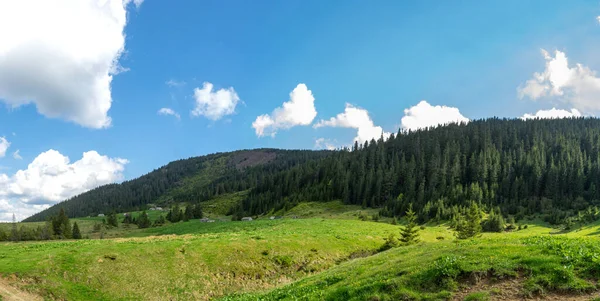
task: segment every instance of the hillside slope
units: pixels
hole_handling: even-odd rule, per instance
[[[566,216],[599,204],[600,196],[600,119],[590,118],[548,120],[493,119],[472,121],[467,124],[456,124],[394,135],[387,140],[371,141],[362,145],[355,144],[354,151],[339,151],[321,161],[311,161],[274,174],[270,174],[251,191],[239,210],[245,214],[260,214],[272,210],[286,209],[299,202],[341,200],[345,203],[377,208],[382,208],[382,215],[402,215],[410,203],[418,213],[421,223],[432,219],[449,220],[473,200],[488,210],[495,208],[505,215],[523,216],[544,213],[551,223],[561,222]]]
[[[224,193],[242,191],[254,186],[256,182],[261,180],[261,174],[289,169],[293,166],[324,157],[331,153],[327,151],[294,151],[270,149],[257,149],[215,154],[174,161],[136,179],[117,184],[111,184],[99,187],[55,205],[24,220],[25,222],[44,221],[63,207],[70,217],[82,217],[115,211],[120,212],[134,211],[144,209],[147,204],[167,205],[174,202],[202,202]]]

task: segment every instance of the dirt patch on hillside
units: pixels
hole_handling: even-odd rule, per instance
[[[526,278],[520,277],[507,279],[497,280],[485,278],[471,285],[466,285],[455,294],[451,300],[456,301],[463,301],[467,297],[472,294],[481,292],[489,296],[489,300],[515,301],[526,300],[538,300],[561,301],[589,301],[594,299],[592,298],[600,297],[600,292],[597,292],[585,294],[571,294],[549,293],[544,295],[530,296],[524,296],[523,284]]]
[[[276,153],[272,151],[260,150],[254,150],[250,151],[243,151],[237,153],[231,157],[230,162],[233,165],[239,170],[249,167],[265,164],[270,162],[276,158]]]
[[[41,297],[27,292],[22,291],[11,285],[9,281],[4,279],[0,278],[0,294],[2,301],[31,301],[44,300]]]

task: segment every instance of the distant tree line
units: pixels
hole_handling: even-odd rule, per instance
[[[578,213],[600,204],[600,120],[593,118],[546,120],[529,120],[492,118],[413,131],[400,131],[387,139],[370,140],[362,144],[356,143],[349,149],[322,152],[266,150],[277,154],[276,159],[267,163],[247,168],[239,168],[230,161],[239,152],[212,155],[176,161],[135,180],[101,187],[59,204],[29,219],[42,221],[63,207],[74,216],[83,216],[108,210],[123,212],[138,209],[167,195],[171,197],[170,204],[182,203],[197,204],[224,193],[248,190],[246,198],[230,213],[236,216],[251,216],[264,214],[272,210],[289,209],[301,202],[341,200],[345,203],[380,209],[380,216],[403,217],[410,204],[419,223],[435,220],[457,220],[460,213],[465,215],[472,204],[496,218],[496,224],[509,217],[519,220],[526,216],[539,215],[551,224],[562,224],[576,221]],[[183,216],[172,212],[173,216],[183,220]],[[497,227],[491,224],[484,227]]]
[[[64,210],[60,210],[57,215],[52,216],[42,225],[35,227],[21,225],[19,228],[13,214],[13,221],[11,225],[11,231],[8,233],[0,227],[0,241],[18,241],[41,240],[64,239],[81,239],[82,237],[78,223],[74,222],[71,226],[70,220]]]

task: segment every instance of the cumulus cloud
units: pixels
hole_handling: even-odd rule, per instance
[[[581,112],[596,112],[600,111],[600,78],[596,77],[596,72],[581,64],[569,67],[567,55],[564,52],[556,51],[553,57],[546,50],[542,50],[542,54],[546,61],[545,69],[542,73],[535,72],[532,78],[527,81],[517,89],[519,97],[523,98],[527,97],[534,100],[542,98],[558,98]]]
[[[218,120],[227,115],[233,114],[237,105],[241,100],[235,90],[231,87],[226,89],[220,89],[213,92],[213,84],[209,82],[204,82],[202,88],[194,88],[195,107],[191,112],[192,116],[204,116],[209,119],[214,120]]]
[[[319,138],[315,140],[314,148],[316,149],[320,149],[335,150],[336,148],[335,144],[335,140],[333,141],[329,139],[323,138]]]
[[[111,84],[114,75],[124,70],[118,62],[125,49],[125,36],[124,31],[127,21],[127,7],[131,0],[58,0],[54,1],[38,0],[21,0],[17,1],[0,1],[0,27],[8,30],[0,30],[0,99],[13,108],[28,104],[35,104],[39,113],[51,118],[62,118],[90,128],[104,128],[110,126],[111,118],[107,115],[112,103]],[[139,6],[144,1],[134,0],[132,4]]]
[[[23,159],[21,155],[20,154],[20,150],[18,149],[14,152],[13,153],[13,158],[19,160]]]
[[[55,150],[51,149],[39,155],[28,165],[27,169],[21,170],[12,175],[0,174],[0,200],[4,200],[3,207],[0,211],[6,213],[11,210],[18,215],[20,219],[56,203],[102,185],[122,181],[124,168],[128,161],[120,158],[111,158],[101,155],[95,151],[84,152],[81,159],[71,163],[68,157]],[[7,216],[0,214],[0,219]]]
[[[172,109],[170,108],[162,108],[158,110],[157,114],[162,115],[168,115],[173,116],[177,119],[180,119],[180,115]]]
[[[414,106],[404,110],[404,116],[401,120],[401,127],[406,130],[414,130],[453,123],[469,122],[469,119],[465,117],[460,113],[459,109],[454,107],[440,106],[439,105],[435,106],[430,105],[427,101],[423,100]]]
[[[10,146],[11,143],[4,137],[0,137],[0,157],[5,157],[7,151]]]
[[[352,128],[357,129],[357,135],[354,140],[361,144],[372,139],[376,140],[383,136],[386,140],[390,135],[390,133],[383,131],[382,127],[378,126],[375,126],[367,110],[356,107],[350,104],[346,104],[345,111],[327,120],[322,120],[313,126],[314,128],[327,127],[333,127]]]
[[[540,110],[535,113],[537,114],[524,114],[520,119],[555,119],[566,118],[581,117],[582,115],[577,109],[573,109],[570,111],[553,108],[549,110]]]
[[[290,129],[295,126],[303,126],[310,125],[316,116],[317,112],[314,105],[314,97],[311,90],[309,90],[305,84],[302,83],[297,85],[291,93],[289,101],[283,103],[282,107],[276,108],[270,115],[266,114],[258,116],[252,125],[258,137],[269,136],[274,137],[279,129]]]

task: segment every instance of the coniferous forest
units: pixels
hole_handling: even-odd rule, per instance
[[[549,120],[492,119],[473,121],[467,124],[454,124],[410,132],[399,132],[386,140],[370,141],[337,151],[305,151],[259,150],[217,154],[173,162],[135,180],[101,187],[54,206],[28,219],[30,221],[42,220],[64,208],[72,218],[113,210],[121,212],[144,208],[145,204],[154,203],[202,202],[221,194],[249,190],[244,200],[231,213],[237,216],[262,214],[275,210],[290,208],[299,202],[341,200],[345,203],[380,208],[383,216],[403,216],[411,203],[421,223],[432,219],[447,220],[474,202],[486,211],[519,217],[541,213],[550,223],[558,223],[568,216],[597,205],[600,199],[600,120],[592,118]],[[216,163],[221,162],[220,172],[211,172],[200,181],[198,177]],[[254,160],[257,164],[244,164],[245,160]],[[262,159],[256,160],[257,152]]]

